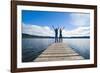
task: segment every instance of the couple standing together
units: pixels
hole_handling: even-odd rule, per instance
[[[62,33],[62,29],[63,31],[64,27],[62,28],[54,28],[54,25],[53,28],[55,32],[55,43],[62,42],[63,40]],[[58,31],[59,33],[59,38],[58,35]]]

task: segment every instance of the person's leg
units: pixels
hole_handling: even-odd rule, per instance
[[[59,44],[60,42],[60,36],[59,38]]]
[[[61,42],[63,42],[63,38],[61,36]]]
[[[57,44],[58,42],[58,36],[57,38]]]
[[[61,36],[60,38],[60,44],[61,42]]]
[[[55,37],[55,43],[57,43],[57,37]]]
[[[60,38],[58,38],[58,42],[60,42]]]
[[[56,36],[55,38],[55,44],[56,42]]]
[[[58,41],[57,36],[56,38],[56,44]]]

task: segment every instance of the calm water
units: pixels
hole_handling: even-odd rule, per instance
[[[42,53],[47,47],[53,43],[54,43],[54,39],[50,38],[23,38],[22,41],[22,61],[25,62],[30,62],[34,60],[34,59],[38,57],[38,55]],[[64,42],[67,44],[82,56],[86,59],[89,59],[90,57],[90,42],[89,38],[78,38],[80,39],[76,38],[69,38],[71,39],[67,38],[69,39],[63,39],[63,43]]]

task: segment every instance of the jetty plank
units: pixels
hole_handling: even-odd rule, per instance
[[[35,62],[40,62],[53,61],[58,61],[65,60],[63,61],[68,60],[82,60],[85,58],[81,56],[71,48],[68,44],[64,43],[54,43],[48,47],[44,52],[41,52],[43,53],[39,55],[34,61]]]

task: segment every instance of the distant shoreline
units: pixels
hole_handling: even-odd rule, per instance
[[[54,39],[54,37],[21,37],[24,38],[49,38]],[[91,38],[89,37],[63,37],[63,39],[72,38],[72,39],[75,38]]]
[[[42,36],[32,35],[26,34],[22,34],[22,38],[50,38],[54,39],[56,37],[46,36]],[[79,37],[80,36],[76,37],[62,37],[63,39],[68,38],[90,38],[90,36],[83,36]]]

